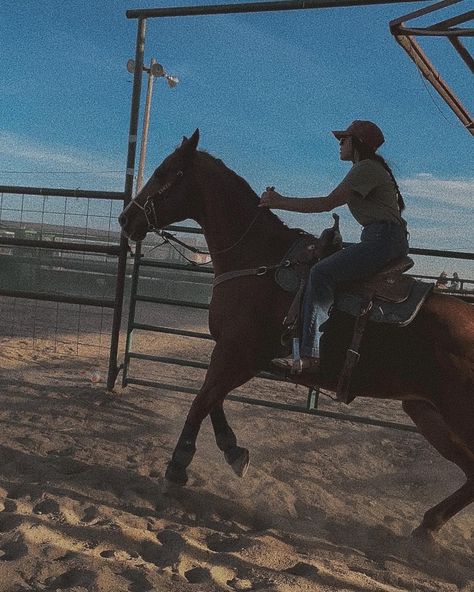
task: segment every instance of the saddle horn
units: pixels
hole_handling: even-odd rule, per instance
[[[332,227],[324,229],[319,239],[319,258],[327,257],[342,248],[342,237],[340,231],[339,223],[340,217],[336,214],[332,214],[334,222]]]

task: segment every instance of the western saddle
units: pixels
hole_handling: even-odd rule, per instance
[[[360,357],[359,350],[364,331],[375,299],[396,303],[405,302],[408,298],[415,280],[411,276],[401,275],[415,264],[410,257],[403,257],[392,262],[376,274],[366,280],[346,283],[340,285],[340,291],[346,294],[357,296],[361,304],[356,319],[352,338],[338,382],[336,396],[337,400],[348,404],[355,398],[350,389],[353,372]],[[293,340],[293,359],[299,358],[299,319],[302,297],[311,265],[317,260],[337,250],[342,247],[339,230],[339,217],[333,213],[334,226],[322,232],[317,249],[313,248],[313,260],[309,262],[306,255],[302,256],[295,254],[299,263],[306,258],[305,262],[306,272],[300,279],[299,287],[284,321],[285,331],[282,337],[286,342],[290,336]],[[311,246],[304,245],[305,251],[311,250]]]
[[[352,374],[360,357],[359,350],[362,339],[374,300],[379,299],[396,303],[401,303],[408,299],[414,282],[413,277],[401,275],[415,264],[410,257],[405,256],[392,262],[375,275],[364,281],[341,285],[341,290],[348,294],[353,294],[361,297],[361,304],[358,316],[356,318],[351,344],[346,353],[345,362],[339,377],[336,396],[336,400],[349,404],[355,397],[350,390]]]

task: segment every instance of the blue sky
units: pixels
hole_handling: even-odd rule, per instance
[[[187,135],[201,128],[201,146],[217,156],[246,179],[259,194],[270,183],[283,193],[295,195],[326,195],[347,172],[348,164],[338,161],[338,147],[329,130],[343,128],[355,118],[374,120],[384,131],[387,141],[382,150],[398,179],[407,203],[407,215],[413,247],[474,251],[473,224],[474,170],[473,139],[421,75],[389,33],[389,20],[425,6],[427,1],[364,7],[148,20],[145,62],[154,57],[181,80],[177,88],[169,89],[162,78],[155,82],[147,163],[147,175]],[[0,130],[0,184],[121,190],[124,185],[132,76],[126,70],[127,59],[135,57],[136,21],[127,19],[124,12],[129,8],[197,4],[176,0],[165,2],[106,0],[102,2],[2,0],[0,11],[0,92],[3,115]],[[432,60],[472,114],[473,108],[473,76],[445,38],[421,41]],[[330,215],[281,214],[287,222],[318,234],[330,221]],[[344,239],[356,241],[361,230],[345,209],[341,209]],[[472,8],[472,2],[464,1],[438,13],[440,20]],[[472,263],[446,262],[446,271],[462,270],[467,277],[474,278]],[[463,40],[474,54],[473,38]],[[433,21],[433,16],[417,20],[420,25]]]

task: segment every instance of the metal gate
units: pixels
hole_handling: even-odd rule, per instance
[[[155,334],[183,336],[188,339],[212,341],[212,337],[206,332],[200,332],[161,325],[140,322],[136,319],[137,307],[144,303],[155,305],[172,305],[178,307],[208,310],[210,305],[204,302],[202,290],[200,302],[190,299],[180,299],[178,293],[172,298],[163,294],[163,289],[152,275],[146,276],[145,270],[174,270],[175,282],[180,274],[185,273],[208,278],[208,293],[204,295],[209,302],[212,286],[213,268],[209,266],[200,267],[196,265],[171,262],[148,257],[143,252],[139,244],[134,257],[126,347],[123,369],[122,385],[140,385],[193,394],[197,393],[198,389],[174,382],[164,382],[134,374],[131,367],[133,361],[142,360],[147,361],[147,370],[155,363],[181,367],[207,369],[208,364],[199,361],[154,353],[144,353],[134,348],[134,333],[140,331]],[[413,426],[356,415],[318,409],[319,393],[316,389],[308,389],[305,404],[292,404],[233,394],[228,395],[226,399],[265,406],[273,408],[328,417],[377,426],[416,431]],[[459,259],[474,260],[474,253],[465,253],[419,249],[411,249],[410,254],[455,258]],[[192,228],[172,227],[169,230],[191,234],[202,234],[201,230]],[[264,371],[257,376],[266,380],[282,382],[282,378]],[[469,294],[465,289],[459,296],[474,303],[474,293]],[[463,286],[474,285],[474,280],[463,279]],[[415,276],[421,279],[435,280],[433,276]],[[144,280],[148,280],[151,284],[144,290]],[[293,383],[287,383],[289,388]]]

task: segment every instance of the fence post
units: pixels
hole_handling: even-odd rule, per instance
[[[143,68],[146,26],[146,19],[138,18],[135,65],[130,117],[127,165],[124,193],[124,205],[128,204],[132,197],[136,152],[141,87]],[[107,389],[112,391],[120,368],[117,363],[119,338],[122,318],[124,292],[128,246],[127,240],[122,234],[120,244],[121,250],[117,270],[117,277],[114,316],[113,321],[108,375],[107,380]]]

